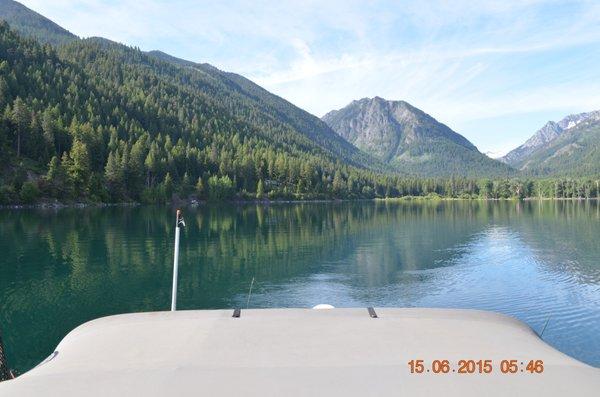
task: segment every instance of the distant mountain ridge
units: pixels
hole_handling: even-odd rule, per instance
[[[506,154],[500,160],[516,168],[520,168],[524,167],[529,157],[538,150],[542,149],[550,144],[554,140],[563,134],[567,130],[573,128],[583,121],[597,117],[600,111],[594,112],[587,112],[569,115],[557,122],[549,121],[522,145]]]
[[[491,175],[506,175],[512,172],[511,168],[480,153],[472,143],[462,136],[421,110],[404,101],[389,101],[379,97],[355,100],[342,109],[329,112],[322,119],[341,136],[356,146],[407,173],[422,176],[439,176],[462,175],[474,176]]]
[[[600,176],[600,110],[567,116],[557,123],[549,122],[523,145],[507,155],[505,159],[511,160],[513,165],[519,168],[522,173],[527,175],[548,176]]]
[[[11,27],[24,36],[36,39],[42,43],[54,45],[61,45],[66,44],[78,39],[78,37],[52,21],[21,4],[12,0],[0,0],[0,19],[5,20],[10,23]]]

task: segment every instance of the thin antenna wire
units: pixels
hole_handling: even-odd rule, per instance
[[[246,308],[248,309],[251,295],[253,286],[255,279],[253,276],[251,283],[247,300],[247,304]]]
[[[548,324],[551,317],[552,316],[548,316],[548,317],[540,334],[540,338],[542,338],[543,335],[545,330],[546,330]]]

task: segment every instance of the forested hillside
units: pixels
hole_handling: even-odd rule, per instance
[[[284,99],[271,93],[249,80],[239,75],[222,71],[209,64],[199,64],[177,58],[159,51],[152,51],[148,54],[166,62],[183,67],[197,76],[205,86],[203,90],[220,103],[228,106],[228,111],[245,120],[249,112],[267,114],[270,118],[289,125],[312,141],[346,162],[356,165],[382,170],[392,170],[376,159],[359,150],[337,134],[324,122],[317,117],[293,105]]]
[[[389,165],[361,151],[338,135],[321,120],[238,75],[221,71],[209,65],[185,61],[157,51],[148,53],[100,38],[80,39],[38,14],[14,2],[0,0],[0,16],[16,24],[16,31],[5,22],[0,22],[0,205],[55,201],[66,202],[113,202],[136,201],[152,203],[191,198],[214,200],[241,199],[297,199],[364,198],[413,196],[481,198],[536,197],[596,197],[599,189],[598,178],[549,180],[507,179],[509,168],[485,158],[469,143],[459,142],[452,131],[440,130],[440,135],[454,143],[449,146],[424,134],[421,113],[413,111],[416,122],[400,135],[412,143],[396,153],[402,161]],[[579,175],[590,176],[597,168],[581,165]],[[506,179],[469,179],[464,177],[494,177]],[[446,179],[422,177],[442,174]],[[575,148],[582,143],[578,140],[568,147]],[[473,158],[464,157],[464,152],[472,154]],[[431,169],[444,170],[437,174]]]
[[[595,116],[583,121],[577,125],[564,131],[561,135],[546,145],[531,153],[522,166],[522,174],[540,176],[574,176],[578,177],[594,175],[600,175],[600,112],[594,112]]]
[[[57,50],[20,37],[3,22],[0,26],[0,82],[2,114],[0,133],[2,148],[2,202],[31,201],[40,195],[65,200],[120,201],[139,200],[150,202],[169,200],[174,193],[184,197],[194,193],[201,198],[262,197],[311,198],[343,196],[355,197],[372,196],[385,182],[384,178],[358,164],[363,155],[350,145],[320,135],[318,139],[295,125],[302,125],[302,121],[281,119],[235,92],[223,90],[203,71],[176,65],[140,51],[102,39],[77,40]]]
[[[78,39],[77,37],[65,29],[48,19],[32,10],[17,2],[12,0],[0,0],[0,18],[10,22],[12,28],[19,32],[22,36],[34,38],[42,43],[57,45],[66,44]]]

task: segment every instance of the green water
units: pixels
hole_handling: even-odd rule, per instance
[[[474,308],[492,310],[515,316],[539,331],[550,315],[544,339],[563,352],[596,366],[600,366],[600,209],[597,202],[448,202],[288,204],[233,206],[205,206],[185,209],[186,228],[182,231],[179,294],[179,309],[194,309],[245,307],[250,281],[255,278],[250,307],[310,307],[321,302],[341,307],[410,306]],[[0,211],[0,327],[11,364],[22,372],[44,359],[70,330],[83,322],[102,316],[119,313],[169,309],[172,271],[173,209],[164,207],[122,208]]]

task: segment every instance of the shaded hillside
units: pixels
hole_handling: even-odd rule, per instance
[[[11,26],[23,36],[35,38],[41,42],[56,45],[60,45],[69,43],[77,39],[77,37],[65,29],[48,19],[32,10],[17,2],[12,0],[0,0],[0,19],[7,21]]]

